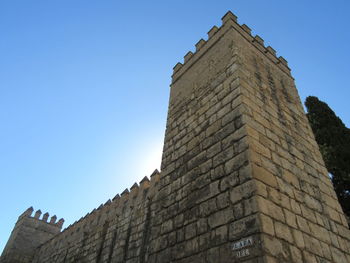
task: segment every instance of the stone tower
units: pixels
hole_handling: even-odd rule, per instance
[[[30,211],[21,216],[1,257],[0,262],[33,263],[53,262],[116,263],[212,263],[246,262],[257,263],[350,263],[350,232],[307,119],[305,114],[286,60],[277,56],[273,48],[264,46],[264,40],[258,36],[253,37],[248,26],[238,24],[236,16],[229,12],[222,19],[221,28],[214,26],[208,33],[208,40],[200,40],[196,45],[196,52],[187,52],[183,64],[179,63],[174,67],[162,161],[161,172],[155,171],[150,180],[146,178],[86,215],[60,233],[58,226],[50,225],[30,216]],[[3,261],[9,254],[18,256],[18,260]],[[42,236],[41,230],[44,226],[48,228]]]
[[[183,64],[179,63],[174,67],[162,163],[157,216],[160,220],[160,231],[155,243],[156,262],[340,262],[350,262],[350,236],[347,222],[339,204],[313,134],[305,114],[286,60],[277,56],[273,48],[264,46],[264,40],[258,36],[253,37],[248,26],[238,24],[236,16],[229,12],[222,18],[222,27],[213,27],[208,33],[208,41],[201,39],[196,45],[195,53],[189,52],[185,55]]]
[[[33,211],[33,207],[30,207],[19,217],[17,222],[5,247],[0,259],[0,263],[30,263],[35,253],[35,249],[46,242],[51,238],[59,233],[65,220],[61,219],[57,222],[56,221],[57,217],[53,215],[48,223],[49,214],[46,212],[40,220],[40,217],[42,213],[40,210],[36,211],[33,217],[31,216]]]

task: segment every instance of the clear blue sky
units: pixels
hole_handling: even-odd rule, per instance
[[[194,51],[194,45],[201,38],[206,38],[206,34],[213,25],[221,25],[221,17],[230,9],[236,14],[240,23],[245,23],[265,40],[265,44],[270,45],[288,60],[303,102],[307,95],[315,95],[329,104],[349,127],[350,123],[349,99],[350,95],[349,15],[350,11],[350,1],[279,1],[244,0],[226,1],[149,1],[31,0],[2,0],[0,4],[0,124],[0,250],[1,252],[19,215],[30,206],[66,219],[65,227],[71,223],[141,179],[159,167],[165,126],[172,67],[190,50]]]

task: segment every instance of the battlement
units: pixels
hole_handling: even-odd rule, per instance
[[[55,215],[53,215],[48,222],[49,214],[47,211],[41,218],[42,212],[40,209],[35,212],[33,216],[32,215],[34,210],[33,207],[30,207],[20,215],[18,219],[18,222],[25,218],[29,218],[37,220],[41,222],[46,223],[50,225],[58,227],[61,229],[64,223],[64,219],[62,218],[56,222],[57,218],[57,216]]]
[[[140,194],[157,184],[160,178],[160,172],[156,169],[150,176],[150,178],[146,176],[138,183],[136,182],[128,189],[127,187],[121,194],[117,194],[113,199],[108,199],[105,203],[100,205],[99,207],[94,209],[78,220],[71,224],[66,227],[59,235],[64,235],[72,230],[77,228],[81,224],[85,226],[90,224],[93,222],[97,215],[112,209],[122,208],[127,204],[132,208],[136,199],[141,199],[138,201],[144,201],[144,196],[140,196]],[[150,194],[147,198],[151,198]],[[121,212],[123,209],[120,209]]]
[[[290,69],[287,60],[281,56],[277,56],[276,51],[270,46],[265,47],[263,39],[258,35],[253,36],[251,33],[251,29],[245,24],[240,25],[237,21],[237,17],[229,10],[222,18],[222,23],[221,27],[214,26],[207,32],[208,38],[207,40],[201,39],[195,44],[195,52],[189,51],[184,57],[184,63],[179,62],[174,66],[173,71],[172,80],[173,84],[189,67],[196,61],[213,45],[219,40],[222,35],[226,33],[228,29],[233,28],[239,33],[247,40],[258,50],[262,53],[271,61],[285,73],[290,76]]]
[[[33,215],[34,209],[30,207],[22,213],[19,217],[3,252],[1,256],[0,262],[31,262],[31,260],[34,255],[36,249],[61,232],[64,221],[63,217],[57,221],[57,215],[52,215],[49,221],[49,213],[47,212],[43,214],[39,208]]]
[[[150,206],[150,201],[156,194],[158,190],[158,183],[160,179],[160,172],[156,169],[149,177],[145,176],[139,183],[134,183],[131,187],[124,190],[121,194],[117,194],[113,199],[109,199],[98,207],[94,209],[78,220],[71,224],[61,232],[50,239],[38,248],[39,253],[45,253],[51,250],[56,251],[65,247],[72,243],[78,243],[82,238],[86,238],[89,236],[93,236],[104,227],[109,228],[114,231],[114,227],[119,226],[122,224],[131,224],[130,217],[133,211],[137,210],[138,211],[145,209]]]

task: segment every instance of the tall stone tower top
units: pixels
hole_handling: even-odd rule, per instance
[[[208,33],[208,40],[200,39],[195,46],[195,53],[189,51],[184,57],[184,63],[179,62],[174,66],[173,71],[173,82],[195,62],[199,59],[201,55],[207,51],[211,46],[215,44],[218,39],[222,36],[229,27],[233,28],[239,32],[241,36],[245,38],[270,59],[275,64],[288,74],[290,74],[290,69],[287,61],[284,57],[276,55],[276,51],[270,46],[264,47],[264,41],[259,35],[251,36],[251,30],[246,24],[238,25],[237,17],[229,10],[222,18],[222,25],[219,29],[217,26],[213,26]]]

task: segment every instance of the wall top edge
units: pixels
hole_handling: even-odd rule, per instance
[[[240,25],[237,21],[237,17],[229,10],[222,18],[222,25],[219,27],[213,26],[208,33],[208,40],[201,39],[196,43],[194,52],[190,51],[184,56],[184,63],[178,62],[173,68],[172,81],[173,83],[207,50],[214,44],[219,37],[217,36],[220,35],[221,36],[226,33],[225,29],[229,28],[233,28],[237,31],[253,45],[258,49],[264,54],[286,73],[290,75],[290,71],[287,60],[281,56],[277,56],[276,51],[270,46],[265,47],[263,39],[258,35],[252,36],[250,28],[245,24]]]

